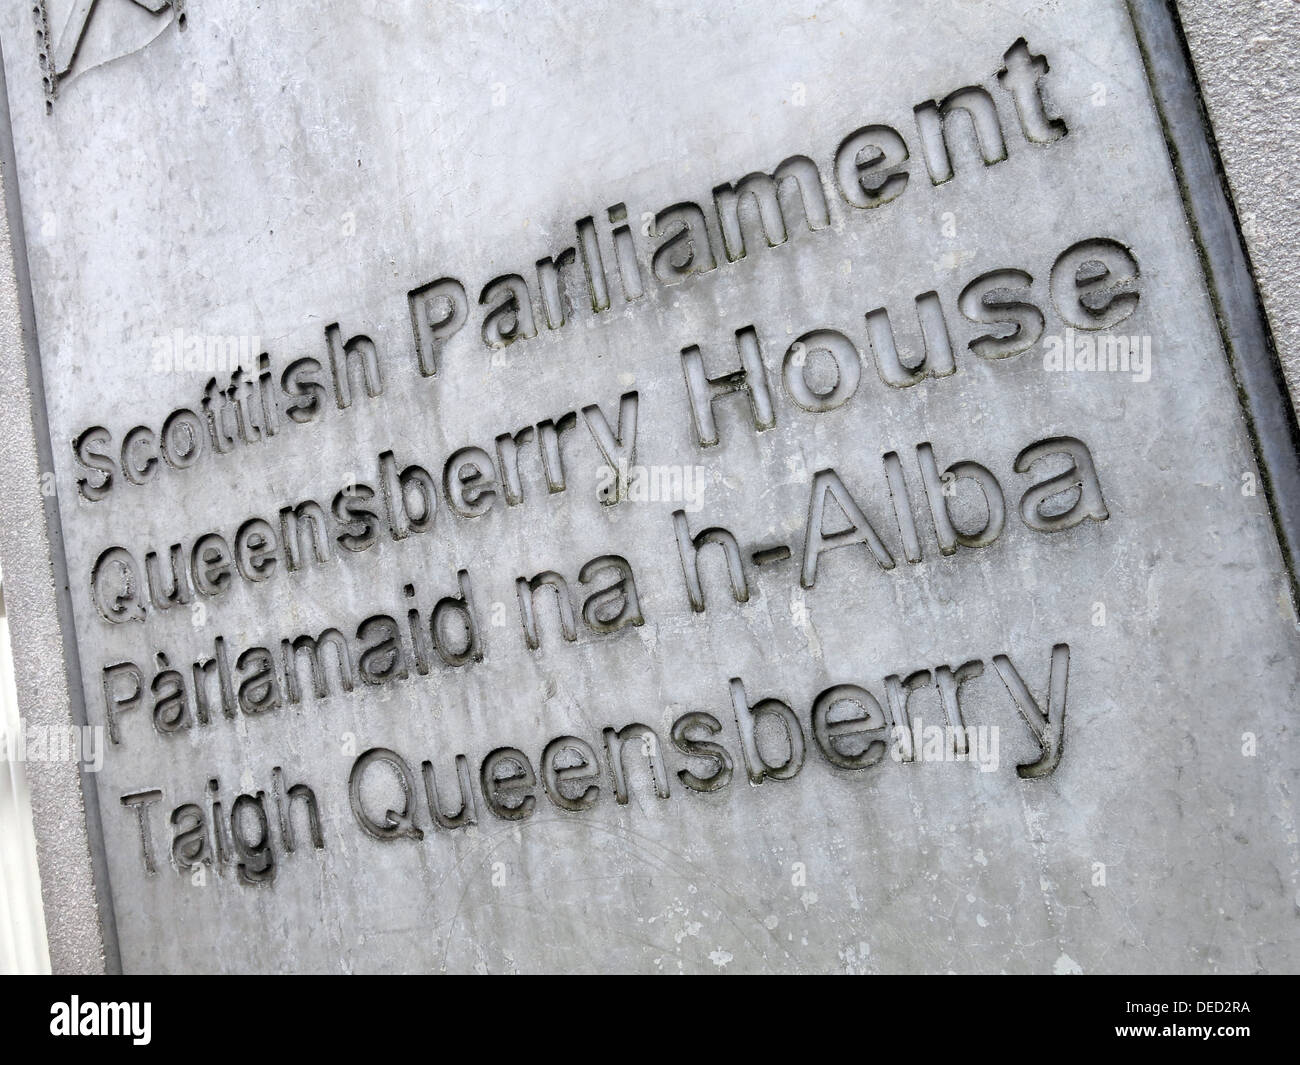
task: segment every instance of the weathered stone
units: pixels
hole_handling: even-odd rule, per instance
[[[44,77],[25,6],[2,15],[10,111],[86,716],[108,739],[94,777],[122,966],[128,970],[1258,970],[1296,965],[1295,741],[1289,725],[1300,669],[1291,583],[1126,4],[1094,3],[1085,15],[1023,3],[804,7],[597,4],[579,17],[553,6],[518,18],[467,7],[325,2],[313,14],[238,0],[217,10],[92,11],[82,55],[53,40]]]

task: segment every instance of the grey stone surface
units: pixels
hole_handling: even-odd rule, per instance
[[[1300,257],[1296,253],[1296,235],[1300,230],[1300,202],[1292,167],[1300,151],[1300,84],[1295,62],[1300,50],[1300,21],[1295,0],[1180,0],[1178,7],[1232,193],[1285,374],[1294,397],[1300,389]]]
[[[103,668],[127,660],[152,673],[210,655],[218,635],[236,651],[384,613],[405,623],[409,582],[422,617],[469,572],[484,659],[280,708],[158,734],[146,704],[127,710],[96,785],[126,969],[449,969],[1205,971],[1296,967],[1295,705],[1298,665],[1295,620],[1264,497],[1247,493],[1254,462],[1123,4],[1095,4],[1086,20],[1028,5],[774,7],[758,20],[738,6],[663,6],[651,15],[601,3],[577,19],[553,11],[521,22],[465,5],[428,24],[422,5],[322,4],[316,18],[239,3],[154,24],[111,23],[47,101],[23,8],[1,21],[76,633],[91,722],[104,723]],[[432,528],[285,572],[118,625],[95,609],[89,574],[105,547],[160,550],[243,522],[375,477],[381,451],[440,474],[453,451],[572,411],[563,492],[546,493],[536,450],[522,462],[523,502],[460,518],[443,493]],[[70,442],[91,425],[122,435],[196,403],[209,374],[159,367],[174,338],[243,337],[281,372],[294,358],[326,356],[331,322],[376,347],[384,390],[218,456],[85,500]],[[1063,249],[1100,237],[1125,242],[1140,263],[1139,304],[1115,331],[1151,339],[1151,375],[1046,371],[1043,343],[1007,359],[982,358],[967,346],[987,330],[958,313],[958,293],[990,269],[1026,270],[1048,335],[1063,334],[1070,286],[1049,299],[1049,271]],[[978,660],[984,669],[960,691],[969,724],[1000,729],[997,771],[954,761],[832,769],[808,725],[813,697],[837,684],[861,684],[888,706],[886,678]],[[459,751],[476,774],[490,750],[518,745],[538,767],[548,741],[572,733],[593,746],[603,771],[593,809],[562,812],[539,788],[526,821],[494,817],[476,783],[477,826],[434,828],[418,766],[429,758],[447,805]],[[791,209],[789,240],[768,248],[749,219],[747,256],[727,262],[710,197],[715,186],[805,152],[822,171],[832,224],[812,232]],[[541,598],[540,650],[524,646],[514,577],[556,569],[573,585],[578,606],[609,576],[578,582],[584,561],[616,552],[633,568],[645,622],[600,634],[602,613],[575,620],[571,643]],[[652,279],[649,254],[672,229],[635,236],[646,295],[625,303],[605,207],[625,201],[631,222],[683,200],[706,205],[715,270],[668,286]],[[964,458],[990,467],[1006,491],[1006,529],[992,544],[941,555],[917,464],[920,443],[931,442],[941,468]],[[227,816],[237,793],[267,795],[275,875],[253,855],[180,871],[165,817],[186,802],[206,808],[211,777]],[[1029,474],[1011,471],[1022,448],[1060,435],[1080,438],[1094,460],[1108,516],[1053,533],[1033,531],[1017,509],[1025,489],[1064,468],[1059,452]],[[616,426],[620,395],[637,392],[637,464],[705,471],[702,504],[597,500],[603,465],[590,403]],[[984,168],[958,132],[952,181],[930,183],[912,108],[970,84],[996,98],[1009,158]],[[690,415],[681,349],[699,345],[709,377],[737,366],[734,332],[752,324],[760,341],[777,424],[758,434],[740,394],[717,402],[718,446],[700,448]],[[900,389],[881,381],[862,315],[887,306],[906,351],[915,349],[914,296],[937,291],[956,350],[956,372]],[[826,552],[810,589],[798,582],[811,484],[828,467],[838,471],[897,562],[884,572],[862,544]],[[859,210],[837,191],[832,160],[845,136],[871,122],[896,126],[911,148],[908,186],[894,203]],[[795,709],[808,753],[802,773],[750,786],[727,682],[740,677],[749,703],[779,697]],[[366,835],[347,796],[358,753],[377,747],[401,752],[414,766],[416,840]],[[818,414],[795,403],[781,371],[788,346],[811,329],[841,329],[862,355],[856,395]],[[563,327],[548,328],[534,264],[575,243],[575,219],[595,215],[614,308],[594,315],[578,282]],[[1048,103],[1070,130],[1052,143],[1030,143],[996,72],[1018,37],[1049,58]],[[717,557],[703,556],[705,611],[690,611],[670,514],[682,506],[691,532],[725,525],[744,546],[748,601],[734,603]],[[407,291],[449,275],[465,283],[470,319],[421,376]],[[482,284],[516,269],[530,278],[539,335],[493,352],[480,341]],[[692,710],[716,715],[736,777],[718,792],[692,792],[676,773],[709,768],[670,743],[670,724]],[[1070,647],[1064,752],[1047,776],[1018,776],[1041,753],[1003,680],[1013,667],[1056,721],[1065,643]],[[658,799],[638,743],[629,742],[629,803],[616,803],[601,730],[636,721],[656,729],[670,796]],[[299,799],[293,854],[282,847],[273,768],[315,790],[324,847],[312,848]],[[923,558],[910,564],[884,476],[883,454],[901,455]],[[380,764],[365,772],[360,806],[373,823],[404,801]],[[124,796],[151,790],[152,874]],[[930,724],[945,712],[931,689],[910,703]],[[749,552],[779,543],[795,557],[758,566]],[[815,349],[808,364],[817,391],[834,380]],[[979,517],[966,483],[954,499],[963,523]],[[779,762],[779,734],[765,732],[762,749]]]
[[[5,574],[6,609],[17,622],[10,628],[16,687],[21,694],[20,711],[29,722],[43,726],[66,726],[72,723],[63,635],[61,631],[42,489],[50,465],[40,461],[33,423],[24,330],[7,216],[0,218],[0,366],[0,467],[4,472],[0,504],[0,558]],[[63,973],[93,973],[105,971],[104,933],[98,908],[80,773],[75,761],[34,761],[27,764],[51,967]],[[8,188],[13,184],[7,169],[2,175]]]

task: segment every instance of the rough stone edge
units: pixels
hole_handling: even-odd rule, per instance
[[[1221,134],[1211,124],[1176,0],[1129,0],[1128,5],[1172,162],[1194,238],[1258,468],[1287,575],[1293,613],[1300,618],[1300,429],[1296,414],[1296,393],[1291,390],[1275,345],[1275,322],[1268,316],[1241,228],[1230,184],[1225,174],[1220,149]]]
[[[61,543],[50,541],[59,529],[56,500],[42,493],[42,472],[52,470],[19,195],[16,180],[3,54],[0,46],[0,177],[6,210],[0,214],[0,465],[5,481],[0,496],[0,560],[3,570],[20,712],[30,723],[55,726],[86,723]],[[76,762],[31,762],[26,765],[51,968],[53,972],[83,974],[121,971],[103,853],[96,790]]]
[[[1293,0],[1177,0],[1180,21],[1200,84],[1204,108],[1213,126],[1221,162],[1242,226],[1242,233],[1294,404],[1300,405],[1300,257],[1296,253],[1296,235],[1300,230],[1300,198],[1296,194],[1294,172],[1300,137],[1300,77],[1295,60],[1300,53],[1300,14]]]

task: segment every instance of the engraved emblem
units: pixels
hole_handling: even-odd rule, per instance
[[[69,77],[144,48],[174,24],[182,31],[185,27],[184,0],[38,0],[33,9],[40,49],[39,57],[48,110],[57,94],[59,82]]]

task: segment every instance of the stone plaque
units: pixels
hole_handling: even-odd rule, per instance
[[[567,3],[513,11],[494,5],[334,0],[297,4],[36,0],[2,14],[6,82],[58,512],[107,884],[104,917],[125,971],[1084,971],[1281,969],[1297,964],[1297,633],[1291,580],[1128,4],[954,3]]]

